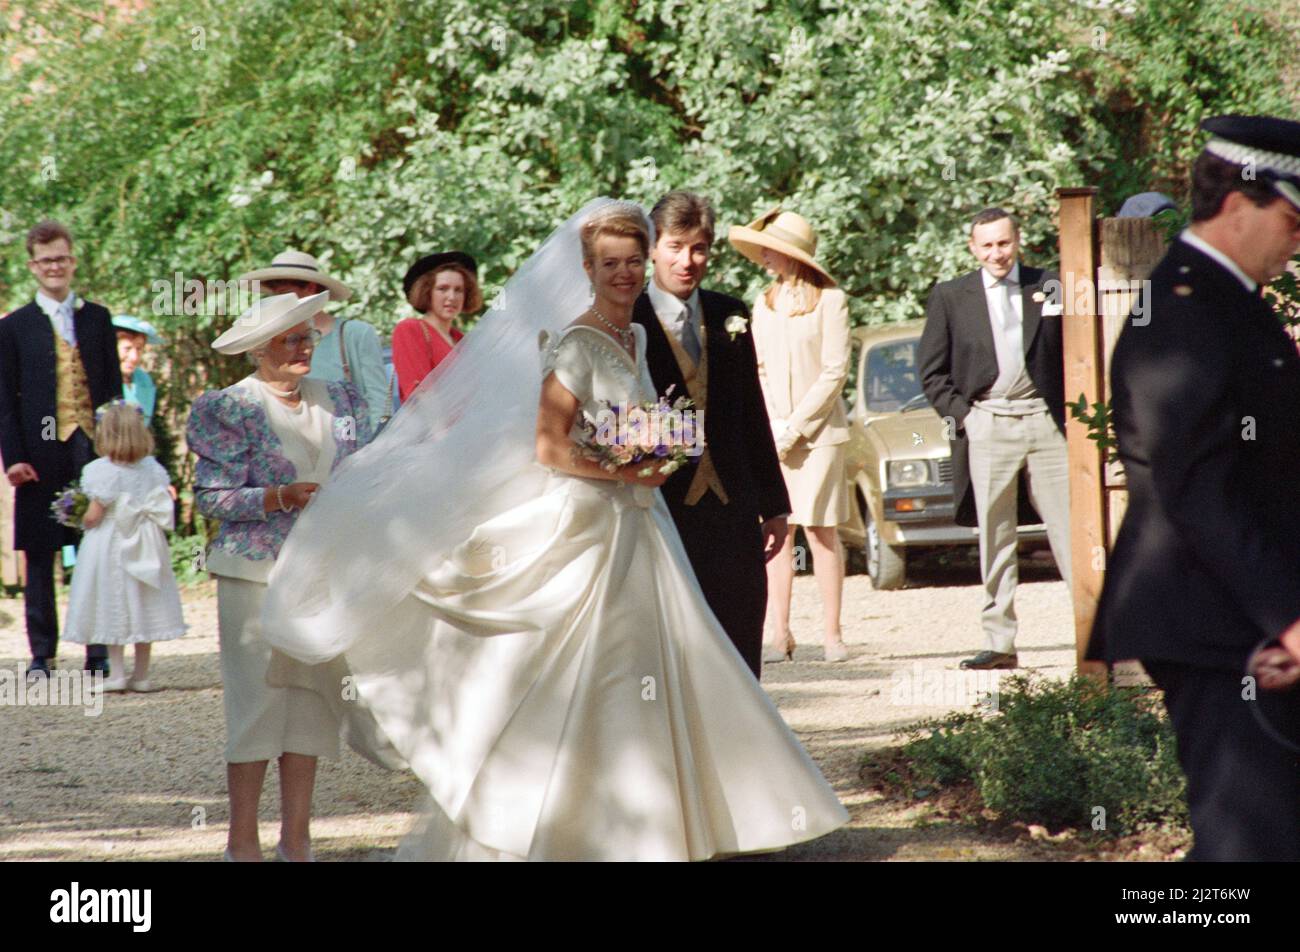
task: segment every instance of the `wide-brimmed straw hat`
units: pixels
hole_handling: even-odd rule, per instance
[[[477,277],[477,263],[473,257],[463,252],[457,251],[444,252],[426,255],[417,260],[407,271],[403,280],[404,293],[409,295],[416,281],[425,274],[451,264],[460,265]]]
[[[347,301],[352,295],[351,289],[340,281],[323,272],[315,258],[308,254],[293,250],[286,250],[275,256],[270,266],[245,273],[238,278],[239,282],[282,280],[302,281],[314,283],[328,289],[330,301]]]
[[[818,239],[813,229],[806,219],[796,213],[783,211],[778,206],[745,226],[731,226],[727,238],[736,250],[759,265],[763,265],[761,251],[765,248],[779,252],[815,270],[833,287],[836,283],[824,267],[814,259]]]
[[[218,337],[211,345],[218,352],[229,355],[241,354],[265,344],[278,335],[308,320],[316,313],[329,297],[329,291],[323,291],[305,298],[290,293],[261,297],[235,321],[233,325]]]

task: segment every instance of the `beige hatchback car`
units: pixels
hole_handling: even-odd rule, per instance
[[[922,389],[917,356],[924,320],[854,328],[853,338],[857,346],[857,393],[849,414],[850,439],[846,467],[851,503],[849,520],[838,529],[848,550],[860,549],[874,588],[898,589],[906,582],[908,548],[978,544],[978,530],[956,524],[951,452],[941,418],[931,407]],[[1021,541],[1046,538],[1042,525],[1020,529]]]

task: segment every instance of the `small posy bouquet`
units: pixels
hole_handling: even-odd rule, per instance
[[[669,403],[673,387],[654,402],[610,404],[607,400],[594,418],[583,417],[575,451],[578,456],[595,461],[605,470],[612,473],[624,466],[644,462],[648,464],[637,472],[637,476],[650,476],[656,471],[668,475],[683,466],[690,457],[697,456],[703,451],[703,432],[697,421],[693,401],[685,396]]]
[[[80,530],[89,505],[89,497],[82,491],[79,481],[74,481],[57,495],[50,507],[53,518],[61,525]]]

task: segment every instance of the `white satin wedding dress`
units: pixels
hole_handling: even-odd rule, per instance
[[[657,490],[565,475],[532,464],[518,475],[520,496],[460,537],[462,541],[390,597],[380,618],[347,614],[343,583],[331,586],[305,572],[272,581],[264,627],[272,643],[305,661],[318,661],[342,647],[358,697],[431,794],[430,813],[398,850],[401,859],[690,860],[778,848],[823,835],[846,822],[847,813],[730,642],[703,597],[665,503]],[[591,417],[607,402],[651,400],[656,394],[644,362],[644,331],[636,326],[636,361],[599,329],[576,326],[543,335],[531,393],[552,370]],[[284,567],[347,529],[327,508],[312,534],[309,509],[299,524],[309,532],[286,546]],[[375,522],[349,533],[359,541],[378,531],[391,540],[404,526]]]

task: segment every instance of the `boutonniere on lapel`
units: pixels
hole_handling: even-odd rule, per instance
[[[1049,298],[1045,292],[1040,290],[1033,293],[1032,298],[1034,303],[1041,305],[1041,313],[1043,317],[1061,316],[1062,312],[1061,304],[1057,301]]]
[[[85,300],[75,293],[73,295],[72,305],[73,313],[79,313],[85,305]]]
[[[734,314],[726,318],[724,324],[724,328],[729,334],[732,341],[739,335],[747,332],[749,323],[748,319],[739,314]]]

